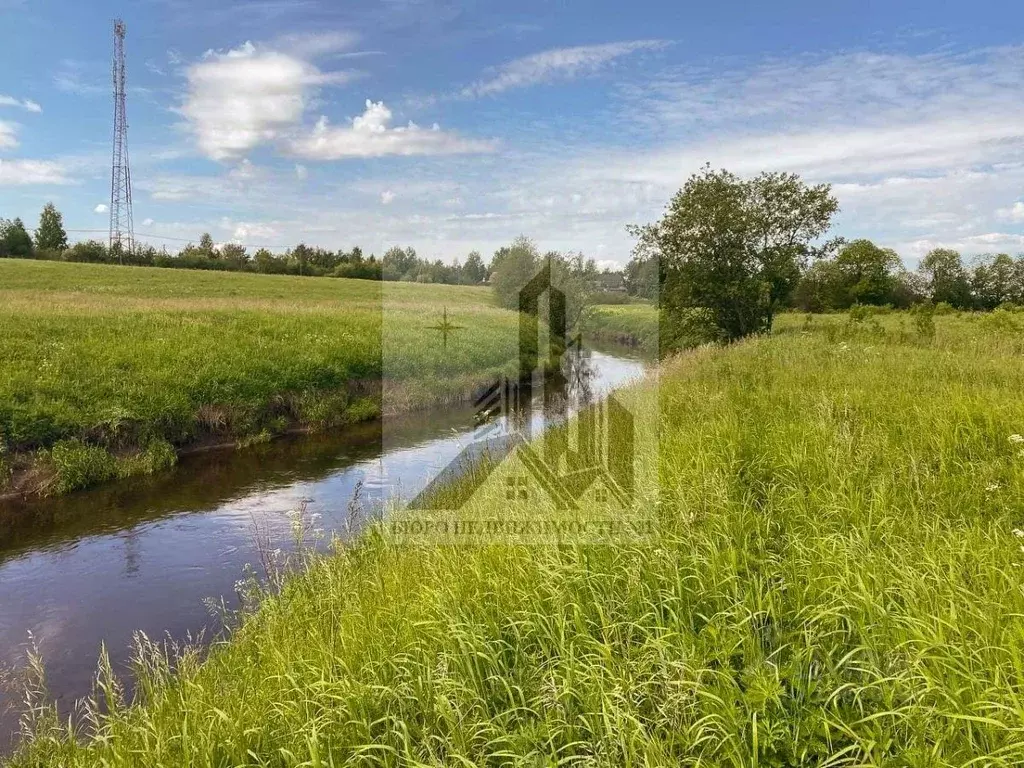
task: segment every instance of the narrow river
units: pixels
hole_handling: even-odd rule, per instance
[[[133,635],[139,629],[152,638],[214,637],[220,628],[206,606],[206,600],[223,598],[229,607],[235,606],[234,586],[247,563],[256,565],[259,559],[254,526],[269,534],[275,545],[287,547],[291,535],[287,512],[306,502],[328,534],[350,530],[350,504],[359,486],[359,499],[366,509],[393,497],[412,498],[474,438],[473,409],[468,407],[424,412],[388,421],[384,438],[380,422],[361,425],[337,433],[288,438],[238,451],[220,451],[184,457],[175,469],[161,475],[87,491],[59,499],[0,506],[0,667],[21,667],[31,638],[45,662],[47,688],[64,713],[91,690],[101,643],[105,643],[116,669],[124,671]],[[588,387],[594,396],[628,383],[643,374],[640,360],[590,351]],[[17,728],[17,694],[0,688],[0,755],[12,748]]]

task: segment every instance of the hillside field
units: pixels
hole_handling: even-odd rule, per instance
[[[0,263],[0,494],[15,487],[58,493],[110,478],[157,469],[174,461],[177,450],[205,442],[258,440],[291,428],[325,428],[377,415],[381,377],[395,379],[388,384],[409,389],[404,399],[410,406],[465,394],[503,369],[515,355],[515,315],[492,306],[490,290],[482,288],[174,270],[2,259]],[[453,322],[472,330],[451,335],[446,349],[431,326],[439,323],[446,308]],[[382,334],[387,338],[386,354],[382,354]]]

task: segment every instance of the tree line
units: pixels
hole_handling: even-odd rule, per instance
[[[839,205],[828,184],[808,185],[793,173],[763,173],[750,180],[706,166],[690,178],[669,203],[660,221],[628,228],[638,241],[624,275],[628,293],[660,302],[663,335],[688,342],[718,339],[726,342],[771,329],[774,314],[787,308],[813,312],[842,311],[858,305],[890,306],[899,309],[926,303],[942,303],[963,310],[989,310],[1006,303],[1024,304],[1024,256],[1001,254],[980,257],[968,266],[956,250],[937,248],[926,254],[916,270],[907,270],[896,252],[865,239],[847,240],[827,237]]]
[[[452,264],[420,258],[412,247],[392,247],[380,258],[373,254],[366,256],[358,245],[347,251],[312,247],[302,243],[279,254],[262,247],[251,254],[246,247],[235,243],[215,244],[210,234],[204,233],[197,244],[188,244],[176,253],[146,245],[138,245],[130,250],[92,240],[69,244],[62,216],[51,202],[43,210],[33,238],[20,218],[9,220],[0,218],[0,258],[20,258],[143,266],[380,280],[473,285],[484,283],[491,272],[478,251],[471,252],[464,261]]]

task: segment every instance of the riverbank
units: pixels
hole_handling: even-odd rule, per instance
[[[1022,750],[1018,674],[1024,653],[1024,595],[1019,588],[1024,416],[1019,334],[964,318],[941,317],[931,338],[894,317],[869,325],[832,317],[785,324],[777,336],[687,354],[665,365],[660,378],[661,444],[645,461],[655,461],[662,478],[653,537],[605,545],[525,546],[500,539],[469,546],[427,546],[398,540],[377,528],[331,557],[315,558],[205,659],[188,652],[171,668],[151,647],[144,656],[138,703],[96,715],[102,735],[64,733],[58,722],[44,717],[12,766],[457,763],[583,761],[605,764],[962,764],[1013,765]]]
[[[489,289],[281,276],[169,271],[100,265],[0,260],[0,490],[0,494],[59,494],[112,479],[158,471],[172,464],[181,453],[214,444],[259,442],[290,431],[334,428],[380,416],[382,379],[389,388],[387,407],[416,408],[472,397],[474,390],[508,369],[515,356],[516,315],[492,306]],[[444,340],[436,329],[445,314],[465,329]]]
[[[656,307],[646,302],[620,305],[597,305],[589,309],[586,319],[586,338],[599,343],[618,344],[639,349],[650,355],[657,356],[659,347],[659,321]]]

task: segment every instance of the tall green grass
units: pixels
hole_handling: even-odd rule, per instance
[[[204,660],[188,652],[173,673],[159,652],[142,653],[138,701],[130,707],[112,698],[90,726],[71,734],[45,713],[10,766],[645,765],[762,766],[1012,766],[1024,757],[1024,437],[1024,341],[1017,329],[980,318],[940,317],[927,337],[903,316],[864,321],[788,316],[774,337],[688,353],[664,365],[660,385],[661,450],[640,455],[661,473],[655,536],[609,544],[524,545],[499,540],[474,546],[439,546],[397,541],[377,528],[333,556],[314,559]]]

